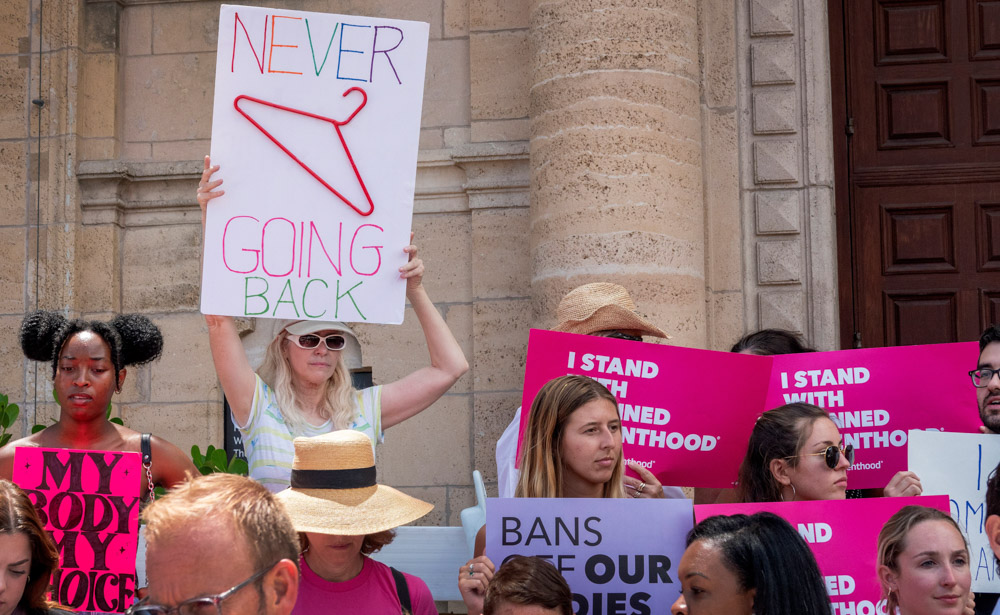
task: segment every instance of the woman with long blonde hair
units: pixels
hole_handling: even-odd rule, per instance
[[[520,452],[520,474],[514,497],[575,498],[625,498],[621,422],[616,399],[604,385],[588,377],[575,374],[554,379],[544,385],[533,401]],[[496,568],[485,554],[485,528],[481,528],[476,538],[475,557],[464,565],[459,571],[459,588],[469,613],[481,613],[486,590]],[[642,484],[633,490],[633,497],[661,498],[665,497],[660,483],[652,473],[643,469],[641,473]]]
[[[315,436],[341,429],[352,429],[366,434],[374,447],[384,430],[421,412],[442,396],[469,369],[464,353],[422,285],[424,266],[414,245],[402,247],[410,259],[398,272],[406,282],[406,296],[424,332],[431,364],[396,381],[358,391],[353,388],[342,350],[355,335],[343,322],[304,320],[283,322],[267,350],[264,361],[257,373],[251,367],[232,316],[205,315],[214,365],[232,412],[233,420],[242,433],[251,476],[276,493],[290,485],[294,437]],[[223,194],[221,179],[212,179],[217,169],[206,156],[197,198],[202,210],[202,225],[210,201]]]

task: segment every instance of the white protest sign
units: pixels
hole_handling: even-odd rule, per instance
[[[986,515],[985,503],[987,480],[1000,461],[1000,437],[994,435],[966,434],[910,430],[909,436],[908,468],[920,477],[924,495],[949,495],[951,514],[965,532],[970,544],[970,564],[972,572],[972,589],[976,592],[1000,592],[1000,578],[996,570],[996,562],[984,530]]]
[[[408,259],[402,248],[409,243],[429,27],[426,23],[252,7],[222,5],[220,15],[211,155],[226,194],[210,202],[206,224],[201,309],[203,313],[261,317],[399,323],[403,320],[405,286],[397,271]]]

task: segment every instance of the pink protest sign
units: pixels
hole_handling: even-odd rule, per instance
[[[735,504],[701,505],[694,507],[696,522],[715,515],[749,514],[764,511],[779,515],[790,523],[809,545],[815,557],[833,604],[833,615],[874,615],[884,613],[884,605],[879,605],[881,594],[877,576],[877,537],[883,525],[893,514],[906,505],[921,505],[949,512],[948,496],[924,496],[920,497]]]
[[[135,590],[136,554],[138,536],[141,469],[140,454],[131,452],[93,451],[20,447],[15,450],[13,479],[31,498],[46,529],[51,532],[60,554],[60,569],[52,577],[52,599],[76,610],[123,613],[132,604]]]
[[[896,472],[907,469],[907,431],[912,429],[954,432],[977,432],[980,425],[975,389],[966,373],[977,365],[978,345],[974,342],[963,343],[879,348],[775,356],[767,400],[767,409],[798,401],[812,403],[828,410],[839,427],[845,443],[853,445],[857,452],[855,462],[849,473],[849,487],[854,488],[883,488]]]
[[[623,428],[624,456],[651,470],[663,484],[705,487],[731,487],[746,449],[747,438],[763,406],[772,358],[710,351],[608,338],[538,330],[530,330],[522,404],[521,435],[526,427],[532,402],[543,385],[551,379],[568,374],[579,374],[589,376],[605,384],[618,399]]]

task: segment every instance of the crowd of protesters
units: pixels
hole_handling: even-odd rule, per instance
[[[131,610],[135,615],[376,613],[436,614],[434,599],[424,581],[368,557],[394,540],[394,529],[426,515],[433,506],[376,481],[374,449],[384,430],[430,407],[469,367],[463,352],[423,288],[424,265],[413,244],[403,248],[410,258],[399,272],[427,342],[429,365],[395,382],[355,391],[342,352],[354,335],[345,323],[329,321],[281,321],[261,366],[252,368],[231,317],[206,315],[215,368],[247,448],[250,478],[221,474],[199,477],[190,459],[169,441],[110,422],[106,410],[125,380],[127,368],[158,359],[164,341],[158,328],[146,317],[127,313],[106,321],[69,320],[57,312],[37,311],[25,317],[19,332],[26,358],[51,365],[59,418],[52,426],[0,449],[0,615],[65,613],[46,597],[50,578],[59,565],[57,549],[24,492],[11,482],[18,447],[139,452],[144,470],[141,481],[148,584]],[[571,374],[545,383],[532,403],[515,465],[521,408],[497,445],[500,496],[522,498],[683,498],[682,488],[664,485],[645,467],[624,461],[621,417],[615,396],[596,380]],[[718,613],[769,615],[830,613],[830,601],[812,551],[794,528],[776,514],[707,517],[691,530],[675,573],[681,590],[671,612],[695,615]],[[846,479],[855,454],[825,410],[807,403],[791,403],[761,414],[753,427],[735,490],[696,490],[699,502],[765,502],[854,498]],[[972,595],[969,546],[961,528],[947,514],[920,506],[902,506],[879,534],[877,576],[889,614],[993,612],[996,597]],[[572,590],[553,565],[537,558],[515,556],[498,568],[485,553],[485,526],[477,536],[473,559],[458,563],[458,588],[470,614],[572,614]],[[638,313],[628,291],[615,283],[593,283],[572,290],[559,305],[557,331],[638,341],[669,336]],[[977,391],[983,433],[1000,433],[1000,327],[992,326],[981,336],[979,361],[970,374]],[[813,352],[795,333],[766,329],[737,340],[731,352],[767,355]],[[985,526],[993,550],[1000,552],[1000,479],[993,475],[988,486]],[[920,478],[902,470],[876,496],[914,496],[922,493]],[[197,196],[203,212],[223,190],[207,157]],[[168,495],[152,501],[155,487],[168,489]]]

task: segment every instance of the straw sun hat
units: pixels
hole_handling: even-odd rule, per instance
[[[340,535],[367,535],[391,529],[418,519],[432,510],[433,505],[402,493],[391,487],[376,484],[376,473],[371,442],[367,436],[354,430],[345,429],[309,438],[301,437],[294,440],[295,452],[291,477],[291,487],[276,495],[283,502],[296,531]]]
[[[634,303],[627,290],[619,284],[600,282],[580,286],[572,290],[560,301],[556,313],[560,323],[551,330],[588,335],[601,331],[616,330],[622,331],[633,330],[640,331],[642,335],[654,336],[668,339],[671,337],[638,314]]]

